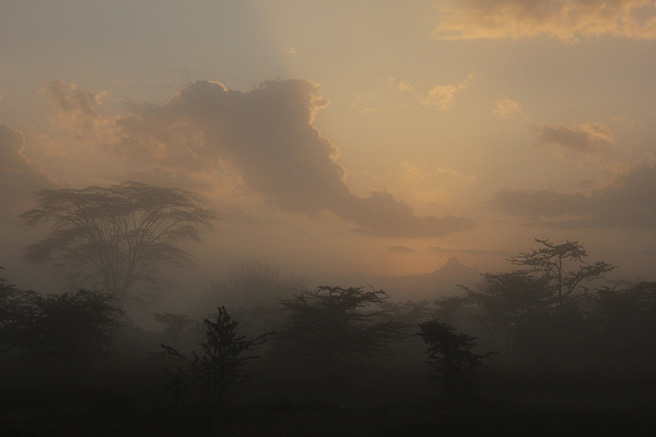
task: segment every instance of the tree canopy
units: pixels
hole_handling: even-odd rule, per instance
[[[188,265],[191,261],[187,252],[180,248],[180,243],[188,240],[199,241],[201,228],[210,226],[217,217],[211,210],[204,208],[200,197],[193,192],[172,188],[162,188],[134,182],[127,182],[109,187],[94,186],[82,189],[41,190],[36,195],[38,207],[22,214],[21,219],[30,227],[49,223],[51,231],[39,242],[27,247],[26,259],[32,262],[51,262],[77,280],[92,280],[94,288],[98,286],[111,293],[115,294],[121,306],[125,305],[129,288],[137,281],[154,280],[157,267],[166,264],[178,266]]]
[[[305,291],[289,299],[281,299],[280,304],[288,313],[288,322],[279,333],[280,337],[299,353],[318,363],[324,364],[336,359],[376,355],[384,352],[387,344],[393,340],[401,338],[403,325],[394,321],[381,305],[388,296],[381,290],[364,290],[360,288],[347,288],[328,286],[320,286],[315,290]]]
[[[592,281],[615,269],[616,267],[603,261],[597,261],[592,264],[584,264],[584,260],[588,255],[586,249],[577,241],[567,241],[558,245],[546,239],[536,239],[535,241],[542,246],[527,253],[523,253],[508,260],[513,264],[526,268],[531,273],[543,279],[556,298],[558,304],[561,308],[577,291],[583,283]]]

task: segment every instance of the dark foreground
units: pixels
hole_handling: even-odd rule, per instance
[[[14,404],[9,403],[5,391],[3,408],[0,418],[0,435],[7,436],[268,436],[380,436],[469,435],[593,435],[656,436],[656,392],[638,390],[624,391],[615,389],[566,392],[485,393],[476,403],[459,407],[436,403],[432,405],[372,406],[344,406],[317,400],[245,403],[225,408],[223,412],[209,420],[205,416],[161,410],[152,405],[112,392],[88,392],[77,399],[70,393],[65,400],[45,397],[27,398],[14,397]]]

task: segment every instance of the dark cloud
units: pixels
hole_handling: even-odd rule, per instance
[[[524,217],[548,226],[564,228],[604,228],[656,230],[656,167],[635,167],[615,180],[616,181],[605,189],[596,191],[588,196],[576,193],[558,193],[550,190],[530,191],[504,191],[497,193],[492,203],[511,215]]]
[[[562,125],[548,125],[544,126],[539,130],[538,139],[538,143],[542,145],[558,147],[585,155],[596,154],[610,150],[613,144],[613,136],[611,131],[607,126],[597,123],[589,123],[574,127],[570,127]]]
[[[23,154],[24,144],[24,138],[21,132],[4,125],[0,125],[0,221],[7,224],[16,223],[16,216],[25,211],[29,205],[29,200],[33,198],[34,192],[46,188],[50,188],[54,185],[37,164],[33,162]]]
[[[451,232],[471,229],[474,225],[468,220],[457,217],[416,217],[410,207],[398,201],[387,191],[375,192],[364,198],[352,195],[344,182],[345,170],[336,160],[339,150],[312,125],[316,112],[328,104],[317,92],[317,85],[309,81],[291,80],[266,82],[248,92],[229,91],[221,83],[201,81],[189,85],[176,94],[164,105],[136,106],[132,115],[116,120],[121,137],[114,146],[122,156],[150,164],[156,163],[164,167],[200,171],[227,165],[237,168],[245,184],[273,204],[287,211],[313,215],[327,210],[359,226],[358,232],[368,235],[391,237],[425,237],[446,235]]]
[[[415,250],[409,247],[405,246],[388,246],[387,249],[394,252],[405,253],[413,253],[416,251]]]

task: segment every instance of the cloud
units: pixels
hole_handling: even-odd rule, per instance
[[[476,180],[476,176],[471,174],[469,175],[463,174],[454,169],[446,167],[441,167],[436,170],[440,173],[452,176],[466,180],[470,182],[475,182]]]
[[[4,125],[0,125],[0,221],[7,224],[16,224],[16,216],[25,211],[29,205],[35,191],[53,187],[53,183],[37,164],[24,155],[24,138],[21,132]]]
[[[296,48],[294,47],[289,47],[282,49],[283,53],[284,53],[291,56],[297,56],[298,54],[298,52]]]
[[[403,253],[414,253],[415,251],[414,249],[404,246],[388,246],[387,249],[394,252]]]
[[[493,112],[496,115],[502,118],[505,118],[515,114],[521,115],[523,118],[529,119],[524,113],[521,107],[517,102],[510,99],[503,99],[498,101]]]
[[[453,105],[455,93],[464,90],[473,79],[474,77],[473,73],[470,73],[464,80],[457,84],[453,85],[436,85],[429,91],[427,95],[421,98],[421,103],[430,106],[435,106],[445,111],[450,109]]]
[[[224,166],[237,169],[246,186],[283,210],[312,216],[326,210],[358,226],[356,231],[366,235],[390,237],[431,237],[471,229],[474,225],[468,220],[456,217],[415,216],[411,208],[397,200],[386,190],[375,192],[364,198],[353,195],[344,182],[345,170],[336,160],[339,154],[338,149],[313,126],[315,114],[329,103],[317,93],[318,85],[309,81],[290,80],[266,82],[247,92],[231,91],[219,82],[198,81],[183,88],[165,104],[136,106],[130,115],[116,119],[119,139],[113,146],[114,150],[126,159],[146,164],[197,172]]]
[[[469,39],[514,39],[543,37],[552,38],[568,42],[576,42],[582,39],[604,36],[651,40],[656,38],[656,7],[651,0],[513,0],[445,0],[440,7],[441,15],[433,31],[434,38],[446,40]]]
[[[97,124],[105,122],[100,113],[101,100],[106,94],[105,92],[95,93],[82,90],[74,83],[67,83],[60,79],[58,79],[45,84],[42,90],[46,95],[51,108],[52,113],[59,123],[66,127],[76,127],[83,130],[87,133],[97,131]]]
[[[387,86],[391,85],[396,92],[395,96],[390,97],[391,102],[369,104],[363,102],[363,99],[359,97],[355,99],[351,106],[363,113],[372,112],[387,112],[393,110],[401,110],[427,108],[436,108],[444,111],[448,111],[453,107],[455,100],[455,95],[467,88],[469,84],[474,78],[474,74],[470,73],[460,83],[443,85],[441,84],[434,85],[431,89],[426,92],[419,91],[411,82],[390,78],[387,81]]]
[[[652,166],[633,167],[618,178],[610,185],[589,195],[577,193],[560,193],[549,190],[527,191],[502,191],[496,194],[492,203],[509,214],[526,218],[532,223],[559,228],[603,228],[656,230],[656,167]]]
[[[587,123],[574,127],[570,127],[558,124],[552,125],[546,125],[541,128],[538,133],[538,144],[551,147],[555,147],[585,155],[595,155],[612,149],[614,142],[613,134],[610,128],[606,125],[599,123]]]

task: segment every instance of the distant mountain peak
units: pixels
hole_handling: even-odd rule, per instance
[[[436,276],[436,275],[441,277],[446,276],[463,276],[478,275],[478,271],[475,269],[467,266],[462,263],[456,256],[453,256],[447,260],[447,261],[441,268],[434,271],[432,276]]]
[[[438,270],[442,270],[456,267],[460,268],[461,267],[466,267],[461,262],[456,256],[453,256],[449,258],[449,260]]]

